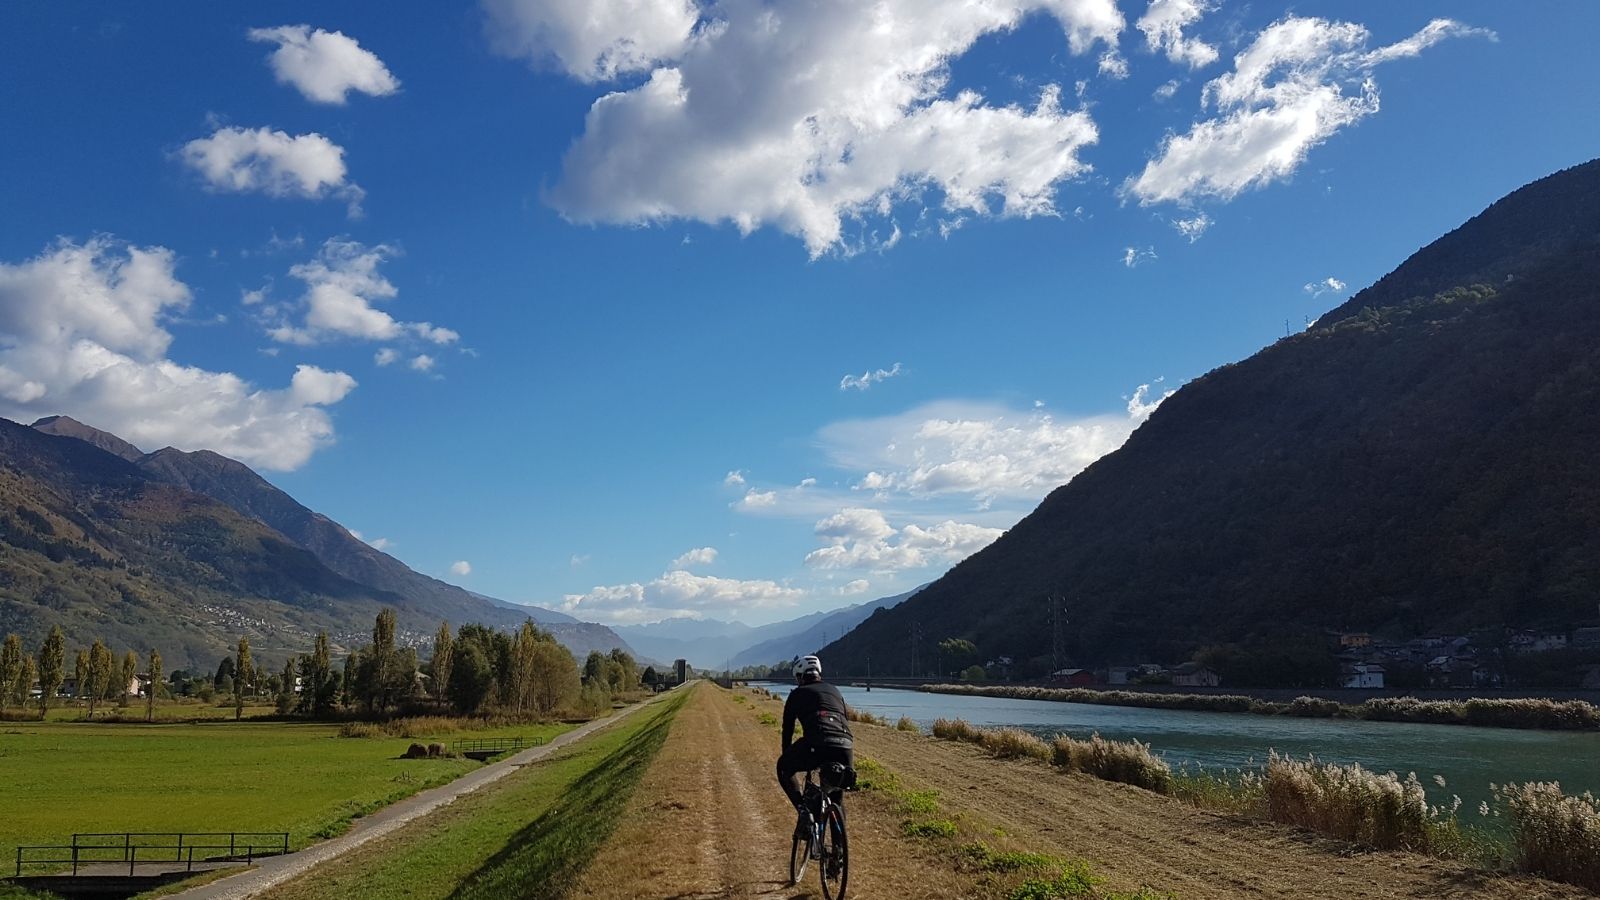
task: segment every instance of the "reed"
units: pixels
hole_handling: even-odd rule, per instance
[[[1376,848],[1439,853],[1459,843],[1456,813],[1460,800],[1452,807],[1429,806],[1424,787],[1413,772],[1402,780],[1394,773],[1377,774],[1361,766],[1324,763],[1312,758],[1298,760],[1272,753],[1269,757],[1263,783],[1266,816],[1273,821],[1311,829],[1328,835]]]
[[[1600,800],[1588,792],[1578,797],[1565,795],[1557,783],[1528,782],[1524,784],[1503,786],[1496,789],[1497,803],[1504,807],[1511,824],[1513,862],[1519,870],[1600,891]]]
[[[1120,741],[1106,740],[1096,733],[1087,740],[1078,740],[1065,735],[1057,735],[1050,745],[1052,764],[1069,771],[1081,772],[1104,780],[1128,784],[1163,794],[1172,793],[1174,785],[1173,773],[1168,763],[1151,752],[1149,745],[1135,741]]]

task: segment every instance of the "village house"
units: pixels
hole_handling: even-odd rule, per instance
[[[1221,678],[1217,673],[1197,663],[1190,662],[1179,666],[1172,672],[1171,683],[1176,686],[1199,687],[1216,687],[1221,685]]]
[[[1512,633],[1508,639],[1508,647],[1514,653],[1534,653],[1566,650],[1570,642],[1566,633],[1531,631],[1525,630]]]
[[[1090,670],[1078,668],[1064,668],[1051,673],[1048,679],[1052,683],[1070,686],[1092,686],[1095,682],[1094,673]]]
[[[1341,666],[1341,685],[1346,688],[1369,689],[1381,689],[1385,687],[1385,668],[1377,663],[1357,663]]]
[[[1114,686],[1125,686],[1134,683],[1139,674],[1139,669],[1135,667],[1123,666],[1113,666],[1106,669],[1106,684]]]

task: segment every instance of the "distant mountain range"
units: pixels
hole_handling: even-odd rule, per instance
[[[866,619],[879,609],[892,607],[916,593],[920,587],[908,592],[757,627],[713,619],[670,619],[647,625],[618,626],[614,628],[645,656],[662,661],[684,658],[697,668],[721,670],[730,664],[735,669],[753,665],[766,665],[813,652]]]
[[[345,646],[361,643],[380,607],[393,606],[409,639],[424,645],[441,620],[512,628],[531,616],[581,658],[591,650],[628,646],[614,631],[555,612],[493,600],[421,574],[358,539],[340,524],[308,509],[239,462],[208,451],[185,452],[169,448],[147,454],[122,439],[61,415],[26,426],[0,419],[0,633],[17,630],[32,647],[52,625],[61,623],[73,645],[104,637],[118,647],[160,648],[171,666],[213,666],[241,635],[250,636],[258,656],[304,652],[314,631],[325,627]]]
[[[1055,491],[1004,536],[898,607],[873,616],[825,650],[838,664],[859,673],[870,655],[875,673],[911,672],[914,627],[922,634],[918,670],[930,668],[933,643],[951,636],[974,641],[982,658],[1013,656],[1020,671],[1038,673],[1050,665],[1057,621],[1071,665],[1180,661],[1207,644],[1263,649],[1322,645],[1327,628],[1402,636],[1508,626],[1557,628],[1595,622],[1600,586],[1600,160],[1528,184],[1427,247],[1300,333],[1192,381],[1163,403],[1125,444]],[[1061,613],[1052,621],[1051,596],[1060,597]]]

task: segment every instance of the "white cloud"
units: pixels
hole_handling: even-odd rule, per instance
[[[871,585],[869,581],[865,579],[854,579],[837,589],[836,593],[842,596],[849,596],[858,595],[866,592],[870,589]]]
[[[371,547],[381,552],[386,550],[394,544],[389,538],[380,537],[368,542]]]
[[[408,364],[411,369],[421,372],[431,372],[435,366],[436,362],[434,358],[426,354],[419,354],[411,359]]]
[[[18,263],[0,263],[0,415],[21,420],[65,413],[145,448],[210,449],[264,469],[296,469],[334,438],[333,424],[324,407],[341,401],[357,383],[348,374],[299,365],[285,389],[263,389],[236,375],[184,365],[169,358],[173,335],[163,327],[169,316],[189,307],[190,289],[176,278],[174,253],[162,247],[137,247],[100,236],[83,243],[61,240],[35,258]]]
[[[1206,231],[1215,222],[1206,213],[1200,212],[1189,218],[1172,219],[1171,224],[1192,243],[1200,239]]]
[[[744,486],[747,482],[741,469],[728,472],[724,479],[724,484],[728,486]]]
[[[1342,280],[1330,276],[1320,281],[1308,282],[1303,287],[1303,291],[1315,298],[1327,293],[1341,293],[1345,291],[1347,286]]]
[[[793,606],[808,596],[807,592],[768,580],[743,580],[697,575],[676,569],[648,582],[596,587],[585,593],[565,595],[560,610],[588,620],[617,623],[650,622],[670,618],[698,618],[708,612],[723,615],[754,609],[767,609]]]
[[[573,77],[586,82],[608,80],[624,74],[649,71],[656,63],[677,58],[688,45],[700,15],[693,0],[482,0],[487,17],[486,34],[492,48],[501,55],[524,58],[537,65],[553,63]]]
[[[450,567],[450,572],[455,575],[464,577],[470,575],[472,571],[472,566],[467,560],[457,560]]]
[[[1177,391],[1170,389],[1164,390],[1159,397],[1154,400],[1150,400],[1151,384],[1140,384],[1127,402],[1127,410],[1130,420],[1135,423],[1142,423],[1154,412],[1159,405]],[[1156,379],[1158,384],[1165,379]]]
[[[269,327],[268,335],[279,342],[308,345],[338,338],[349,338],[380,341],[412,336],[445,345],[460,339],[456,332],[424,322],[408,323],[398,321],[372,304],[396,298],[398,291],[377,269],[396,252],[387,245],[366,246],[358,242],[330,239],[322,246],[316,259],[291,267],[290,274],[307,285],[300,303],[305,317],[298,325],[281,318]],[[385,348],[375,355],[376,364],[386,365],[398,359],[398,354]]]
[[[351,217],[359,217],[364,190],[348,180],[343,148],[317,133],[292,136],[281,130],[224,127],[217,129],[210,137],[191,140],[179,151],[183,162],[203,177],[212,190],[237,193],[260,193],[277,198],[296,196],[311,199],[333,196],[347,201]]]
[[[330,32],[301,24],[249,30],[248,37],[251,41],[273,43],[279,46],[267,57],[278,82],[294,86],[309,101],[328,104],[344,104],[350,91],[376,96],[390,95],[399,89],[399,82],[376,55],[360,46],[358,42],[340,32]]]
[[[796,490],[806,490],[804,489],[815,487],[817,483],[817,479],[813,477],[805,477],[800,481],[796,487]]]
[[[687,569],[692,566],[709,565],[715,562],[718,552],[714,547],[702,547],[689,550],[672,561],[668,568],[671,571]]]
[[[806,555],[805,564],[813,568],[863,570],[886,574],[955,563],[990,544],[1004,532],[1000,529],[949,521],[927,527],[911,524],[901,529],[894,529],[878,509],[848,508],[817,522],[814,531],[826,544]]]
[[[1039,410],[1019,411],[998,405],[942,403],[932,404],[893,416],[836,423],[823,429],[818,440],[838,467],[864,473],[853,486],[856,491],[880,496],[899,495],[915,498],[966,497],[987,504],[998,499],[1033,502],[1124,442],[1138,422],[1130,417],[1113,414],[1063,420]]]
[[[864,391],[874,384],[902,374],[902,365],[897,361],[891,369],[885,369],[869,370],[860,376],[847,375],[842,378],[839,384],[839,389],[843,391],[852,389]]]
[[[1243,191],[1290,177],[1312,149],[1343,128],[1379,111],[1379,95],[1372,71],[1381,63],[1419,54],[1421,50],[1447,37],[1494,34],[1439,18],[1407,39],[1369,52],[1366,48],[1370,33],[1362,25],[1288,16],[1263,30],[1249,47],[1235,57],[1233,70],[1206,84],[1201,106],[1215,106],[1217,117],[1196,123],[1185,135],[1170,134],[1140,175],[1125,182],[1123,190],[1143,203],[1184,202],[1207,195],[1228,201]]]
[[[1174,79],[1166,82],[1156,88],[1152,94],[1153,98],[1163,102],[1172,98],[1176,93],[1180,86],[1180,82]]]
[[[767,491],[763,492],[752,488],[738,501],[734,504],[736,508],[746,511],[773,508],[777,502],[777,495],[775,491]]]
[[[1153,247],[1139,248],[1129,246],[1124,248],[1122,259],[1123,264],[1128,268],[1134,268],[1146,262],[1155,261],[1158,257]]]
[[[592,554],[572,554],[569,559],[569,567],[574,568],[578,568],[586,564],[592,558]]]
[[[387,366],[395,362],[399,357],[399,353],[395,350],[391,348],[383,348],[374,353],[374,363],[380,367]]]
[[[1149,51],[1163,53],[1173,62],[1187,65],[1194,70],[1217,60],[1218,52],[1215,47],[1197,39],[1184,37],[1183,30],[1196,22],[1212,8],[1200,0],[1151,0],[1148,10],[1135,22],[1136,28],[1144,34]]]
[[[1098,41],[1113,45],[1124,23],[1112,0],[880,0],[725,0],[697,27],[686,1],[487,0],[492,26],[507,33],[493,40],[502,50],[556,57],[579,78],[601,78],[654,67],[644,82],[596,99],[547,200],[573,222],[633,224],[681,219],[733,224],[744,234],[768,225],[802,238],[813,257],[832,251],[853,252],[872,245],[870,235],[852,244],[844,222],[886,217],[895,203],[921,203],[930,191],[950,214],[1022,217],[1053,214],[1056,186],[1088,170],[1077,153],[1099,137],[1087,111],[1061,109],[1059,88],[1047,86],[1031,107],[990,105],[975,91],[948,94],[948,65],[985,35],[1008,31],[1035,10],[1055,16],[1073,53],[1087,53]]]

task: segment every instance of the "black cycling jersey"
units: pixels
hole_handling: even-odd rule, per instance
[[[815,747],[851,748],[854,741],[848,725],[845,703],[837,687],[820,681],[798,686],[792,690],[785,703],[782,726],[782,748],[787,751],[793,740],[794,725],[798,720],[803,730],[803,741]]]

